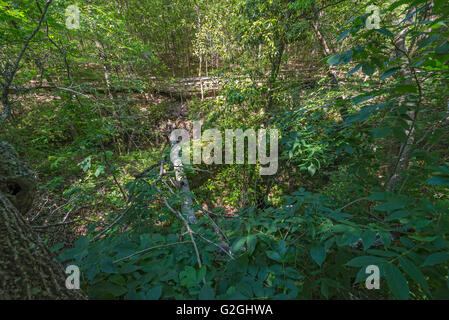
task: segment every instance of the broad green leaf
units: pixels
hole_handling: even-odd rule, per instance
[[[321,267],[321,266],[324,261],[326,256],[326,252],[324,246],[316,246],[310,249],[310,254],[313,260]]]
[[[282,262],[282,259],[278,252],[272,251],[267,251],[266,254],[268,257],[269,258],[273,260],[278,262]]]
[[[439,264],[449,260],[449,253],[445,252],[437,252],[439,253],[430,254],[432,255],[428,256],[422,265],[423,266],[430,266]]]
[[[244,245],[247,239],[247,238],[243,237],[245,238],[241,238],[234,242],[233,246],[232,247],[232,251],[234,252],[238,252]]]
[[[362,69],[363,73],[364,73],[369,76],[373,75],[374,71],[375,71],[375,67],[374,67],[367,63],[365,63],[362,65]]]
[[[380,78],[382,80],[384,80],[393,75],[398,71],[401,69],[398,67],[393,67],[395,68],[391,68],[384,72]]]
[[[384,27],[380,28],[375,30],[375,31],[390,38],[394,38],[394,37],[393,33]]]
[[[106,282],[104,281],[100,283],[95,285],[89,289],[89,295],[95,298],[100,299],[108,299],[114,297],[114,298],[119,297],[125,294],[128,290],[126,287],[122,286],[116,284],[111,282]]]
[[[340,41],[348,35],[351,30],[352,29],[347,29],[342,33],[340,34],[337,40],[338,41]]]
[[[434,176],[430,178],[426,181],[428,184],[435,185],[449,185],[449,177]]]
[[[449,53],[449,42],[447,41],[445,42],[441,45],[436,48],[435,51],[438,54],[445,54]]]
[[[408,201],[400,199],[395,199],[379,205],[374,208],[374,210],[381,211],[391,212],[396,210],[405,208],[408,204]]]
[[[371,131],[372,135],[374,139],[378,139],[387,137],[391,132],[391,128],[389,127],[380,127],[376,128],[373,128]]]
[[[334,55],[333,55],[327,59],[327,63],[331,66],[333,65],[337,65],[339,63],[340,59],[340,55],[338,54]]]
[[[431,294],[426,280],[422,272],[408,259],[404,257],[399,257],[398,260],[401,267],[411,278],[419,284],[420,284],[423,289],[430,295]]]
[[[383,258],[378,257],[374,256],[361,256],[351,259],[346,265],[353,267],[365,267],[369,265],[381,265],[387,263],[387,261]]]
[[[416,93],[418,89],[417,89],[416,85],[410,84],[403,84],[396,86],[394,89],[395,92],[400,93]]]
[[[317,170],[314,164],[312,164],[308,167],[308,171],[311,176],[315,176],[313,175],[315,174]]]
[[[390,247],[391,241],[391,234],[389,232],[385,231],[379,231],[379,234],[381,239],[383,243],[386,248]]]
[[[362,238],[364,249],[365,251],[369,249],[369,248],[374,242],[376,238],[376,232],[371,230],[366,230],[362,235],[361,239]]]
[[[199,294],[199,300],[213,300],[215,296],[214,290],[208,285],[203,285],[203,286]]]
[[[358,64],[358,65],[348,72],[347,77],[351,76],[353,74],[359,70],[362,66],[362,64]]]
[[[408,300],[409,296],[409,287],[406,279],[399,269],[393,264],[390,263],[384,266],[385,276],[388,286],[393,294],[397,299],[404,300]]]
[[[404,211],[400,210],[402,211],[396,211],[389,215],[386,219],[386,221],[390,221],[397,220],[407,217],[409,214],[409,212],[408,211]]]
[[[155,286],[149,289],[146,294],[146,299],[151,300],[157,300],[161,297],[162,293],[162,286],[158,285],[159,286]]]
[[[254,251],[257,243],[257,235],[248,235],[246,241],[248,249],[248,253],[251,255]]]

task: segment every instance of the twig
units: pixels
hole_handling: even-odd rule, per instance
[[[44,225],[36,226],[32,226],[32,228],[41,229],[43,229],[58,226],[66,225],[70,224],[84,220],[86,220],[92,222],[96,222],[96,220],[91,220],[83,218],[81,218],[79,219],[73,220],[65,222],[56,223],[54,224]]]
[[[221,246],[210,240],[206,238],[200,234],[198,233],[194,233],[196,234],[203,240],[215,246],[225,253],[226,254],[232,259],[234,259],[234,258],[231,252],[230,252]]]
[[[211,173],[212,174],[213,172],[209,170],[196,168],[194,167],[190,167],[176,166],[172,166],[175,168],[179,167],[189,170],[203,172]]]
[[[184,241],[180,242],[176,242],[162,245],[155,246],[148,248],[142,250],[134,253],[123,258],[113,261],[113,263],[117,263],[123,261],[132,257],[146,252],[154,249],[166,247],[173,246],[173,245],[189,243],[189,241]]]
[[[165,204],[169,209],[171,211],[180,218],[186,227],[187,231],[190,235],[191,241],[194,247],[196,255],[199,268],[203,267],[202,266],[201,260],[197,246],[196,242],[193,236],[193,232],[194,233],[191,229],[189,224],[186,219],[185,219],[181,213],[175,210],[169,205],[167,200],[164,197],[163,200]],[[205,278],[203,276],[203,283],[206,284]]]
[[[107,227],[98,234],[93,238],[89,241],[92,242],[96,241],[101,235],[102,235],[114,226],[117,222],[123,218],[125,214],[129,211],[131,207],[129,207],[118,217]]]
[[[341,211],[354,204],[363,200],[370,200],[364,197],[363,198],[357,199],[351,202],[339,209],[337,210],[340,211]]]

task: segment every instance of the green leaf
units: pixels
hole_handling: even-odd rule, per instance
[[[64,247],[64,243],[58,243],[56,244],[50,248],[49,249],[50,251],[54,253],[55,252],[59,250]]]
[[[161,297],[162,293],[162,286],[158,285],[159,286],[155,286],[148,290],[148,291],[146,295],[146,299],[151,300],[157,300]]]
[[[369,265],[381,265],[387,263],[387,261],[383,258],[378,257],[374,256],[361,256],[351,259],[346,265],[353,267],[360,267],[364,266],[365,267]]]
[[[213,300],[215,296],[214,290],[208,285],[204,285],[201,290],[199,294],[199,300]]]
[[[374,208],[374,210],[378,211],[382,211],[391,212],[400,209],[402,209],[408,205],[408,203],[406,200],[398,199],[394,199],[379,205]]]
[[[91,156],[89,156],[82,161],[77,164],[80,168],[81,167],[84,172],[88,171],[91,167]]]
[[[384,27],[380,28],[375,30],[375,31],[381,34],[391,38],[395,38],[394,37],[393,33]]]
[[[421,49],[430,44],[436,40],[440,38],[440,34],[433,34],[429,36],[422,41],[419,46],[418,49]]]
[[[348,72],[347,77],[351,76],[353,74],[359,70],[362,66],[362,64],[358,64],[358,65]]]
[[[367,63],[364,63],[362,67],[362,69],[363,73],[364,73],[369,76],[370,76],[374,73],[375,69],[374,67]]]
[[[390,251],[374,249],[371,249],[367,250],[367,253],[372,254],[378,256],[390,258],[395,257],[399,256],[397,255],[399,254],[393,251]]]
[[[356,121],[362,122],[369,118],[371,115],[375,114],[389,105],[389,103],[381,103],[383,104],[378,104],[367,106],[362,109],[355,115],[354,115],[347,117],[346,122],[350,123]]]
[[[235,242],[234,243],[232,247],[232,251],[235,252],[236,252],[242,248],[245,243],[247,239],[244,237],[242,238],[241,238]]]
[[[391,241],[391,236],[389,232],[385,231],[379,231],[379,234],[381,239],[383,243],[386,248],[390,247]]]
[[[329,298],[328,288],[327,284],[323,281],[321,281],[321,292],[323,296],[327,299]]]
[[[348,50],[344,52],[340,55],[340,63],[346,64],[350,62],[353,56],[354,52],[352,50]]]
[[[431,295],[427,282],[422,272],[408,259],[404,257],[399,257],[398,260],[401,267],[411,278],[419,284],[420,284],[423,289],[430,295]]]
[[[278,252],[272,251],[267,251],[266,254],[268,257],[269,258],[273,260],[278,262],[282,262],[282,259]]]
[[[333,65],[337,65],[338,64],[340,60],[340,55],[338,54],[334,54],[336,55],[333,55],[327,59],[327,63],[331,66]]]
[[[409,212],[407,211],[396,211],[389,215],[386,219],[386,221],[390,221],[397,220],[407,217],[409,214]]]
[[[387,137],[391,132],[391,128],[389,127],[380,127],[376,128],[373,128],[371,131],[372,135],[374,139],[378,139]]]
[[[248,253],[251,255],[254,251],[257,243],[257,235],[248,235],[246,241],[248,249]]]
[[[287,267],[285,270],[285,272],[286,276],[295,280],[299,280],[303,278],[303,276],[295,269],[291,267]]]
[[[337,41],[339,42],[340,41],[348,35],[351,29],[347,29],[342,33],[340,34]]]
[[[425,182],[432,185],[449,185],[449,177],[434,176],[430,178]]]
[[[408,248],[411,248],[415,246],[414,242],[407,238],[403,236],[403,237],[400,238],[400,240],[401,244]]]
[[[412,239],[422,242],[432,242],[438,237],[434,236],[429,236],[429,237],[414,235],[410,235],[409,237]]]
[[[440,252],[432,254],[431,255],[427,257],[425,261],[422,265],[423,266],[429,266],[439,264],[449,260],[449,253],[445,252]]]
[[[316,174],[317,169],[314,164],[312,164],[308,167],[308,171],[311,176],[314,176],[315,172]]]
[[[287,251],[287,243],[283,240],[279,240],[277,244],[278,251],[280,255],[280,256],[284,256]]]
[[[117,273],[117,271],[115,267],[111,258],[108,258],[102,262],[101,266],[101,270],[105,273]]]
[[[180,272],[179,276],[181,281],[181,285],[185,286],[189,288],[196,286],[197,284],[200,280],[197,276],[197,272],[196,272],[195,268],[194,268],[190,266],[186,266],[184,270]]]
[[[393,264],[390,263],[384,266],[385,276],[388,286],[393,294],[397,299],[403,300],[407,300],[409,297],[409,287],[406,279],[399,269]]]
[[[105,172],[105,166],[99,165],[101,166],[98,166],[94,174],[95,176],[96,177],[97,177],[103,173]]]
[[[380,78],[382,80],[384,80],[389,77],[393,75],[398,71],[401,69],[398,67],[393,67],[395,68],[391,68],[387,70],[386,71]]]
[[[365,251],[369,249],[374,242],[376,238],[376,232],[371,230],[366,230],[362,235],[361,237],[363,242],[364,249]]]
[[[101,299],[105,299],[113,297],[119,297],[126,293],[128,291],[126,287],[121,286],[111,282],[102,282],[95,285],[89,289],[89,296],[91,296],[94,298]]]
[[[416,85],[410,84],[403,84],[396,86],[394,89],[395,92],[400,93],[416,93],[418,89],[417,89]]]
[[[321,266],[324,261],[326,256],[326,252],[324,246],[316,246],[310,249],[310,254],[313,260],[321,267]]]
[[[435,51],[438,54],[447,54],[449,51],[449,42],[445,41],[447,42],[445,42],[441,45],[436,48]]]

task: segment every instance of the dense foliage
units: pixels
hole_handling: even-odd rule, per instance
[[[0,0],[0,37],[2,112],[7,116],[1,126],[0,138],[14,145],[22,157],[37,173],[42,188],[27,219],[64,265],[74,264],[81,268],[81,286],[91,299],[449,299],[449,3],[444,0],[335,1],[319,0],[278,1],[250,0],[160,0],[68,1]],[[259,176],[258,165],[186,165],[184,169],[191,188],[187,195],[179,186],[167,138],[172,128],[191,125],[194,120],[203,120],[203,129],[274,128],[279,130],[279,171],[273,176]],[[211,94],[202,93],[192,97],[169,95],[163,89],[179,77],[218,77],[222,87]],[[380,290],[366,290],[366,267],[370,265],[379,265],[381,278]],[[80,9],[80,29],[67,29],[65,9],[75,3]],[[366,28],[371,13],[365,9],[374,3],[380,10],[380,29]],[[198,223],[190,224],[183,218],[186,196],[191,199]]]

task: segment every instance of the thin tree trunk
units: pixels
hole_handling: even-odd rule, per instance
[[[104,76],[106,84],[108,91],[108,95],[110,99],[115,99],[114,94],[112,89],[111,80],[111,75],[109,63],[107,61],[105,50],[103,45],[99,40],[95,39],[94,41],[96,46],[99,50],[99,55],[101,59],[103,62]]]
[[[203,57],[201,52],[200,51],[199,58],[199,70],[198,75],[200,78],[200,82],[201,98],[202,102],[204,99],[204,94],[203,81],[201,80],[202,74],[202,67]],[[194,0],[195,5],[197,13],[197,22],[198,32],[200,32],[201,28],[201,9],[199,5],[198,4],[197,0]]]
[[[321,46],[324,54],[327,56],[332,55],[333,53],[321,31],[321,26],[319,20],[321,13],[318,13],[318,12],[314,3],[312,1],[312,8],[314,12],[314,17],[312,21],[312,26],[315,32]],[[339,85],[337,74],[334,66],[330,66],[326,69],[328,70],[328,74],[331,79],[331,85],[334,87],[338,87]]]
[[[406,114],[408,118],[406,121],[408,128],[403,131],[407,137],[407,141],[402,143],[399,149],[399,152],[394,164],[392,166],[392,172],[386,184],[386,191],[391,192],[395,192],[397,189],[403,178],[403,173],[409,164],[415,141],[415,133],[416,123],[419,111],[420,97],[419,97],[418,102],[413,97],[405,96],[402,99],[401,104],[407,108]],[[396,55],[404,60],[404,66],[400,71],[402,77],[406,79],[403,82],[404,85],[408,85],[415,84],[419,87],[419,83],[414,83],[414,80],[418,82],[417,76],[413,69],[409,56],[411,53],[407,51],[406,42],[406,37],[409,30],[408,28],[404,28],[398,35],[396,38]],[[407,14],[411,14],[416,8],[411,8]],[[406,23],[411,24],[411,19]],[[421,90],[419,89],[419,95],[421,95]]]

